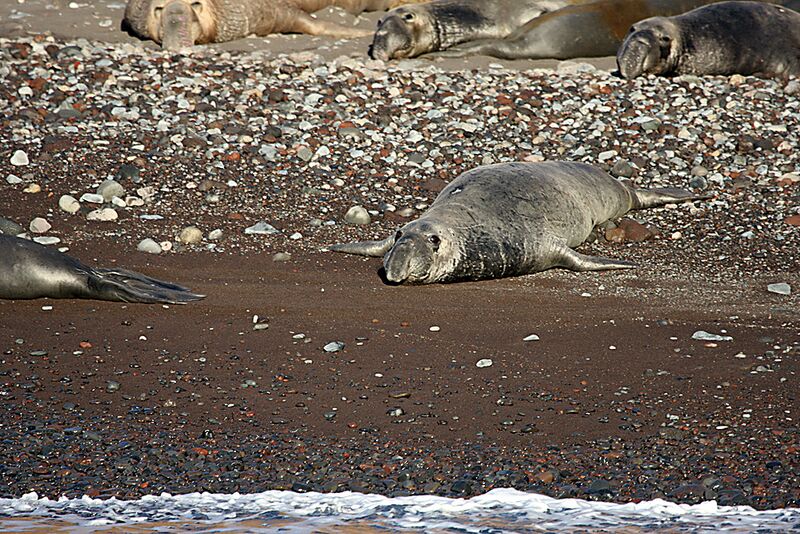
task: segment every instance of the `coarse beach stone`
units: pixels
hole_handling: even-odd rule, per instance
[[[371,222],[371,218],[367,210],[361,206],[352,206],[346,213],[344,217],[345,222],[356,225],[366,225]]]
[[[260,221],[254,225],[247,228],[244,231],[245,234],[265,234],[267,235],[272,234],[276,234],[280,233],[280,231],[268,223],[264,221]]]
[[[16,150],[11,157],[10,162],[13,166],[27,166],[29,163],[29,159],[27,153],[21,150]]]
[[[70,195],[62,195],[59,200],[59,208],[65,212],[73,214],[79,211],[80,207],[80,204],[77,199],[76,199]]]
[[[767,287],[768,291],[776,294],[788,296],[791,295],[791,287],[789,284],[781,282],[783,283],[779,283],[769,284]]]
[[[208,238],[210,240],[218,240],[222,238],[224,234],[223,230],[221,229],[215,229],[210,232],[209,231]]]
[[[291,254],[284,252],[278,252],[272,258],[274,262],[285,262],[290,260],[291,258]]]
[[[92,221],[105,221],[103,222],[113,221],[118,219],[118,214],[116,210],[112,208],[101,208],[92,211],[87,214],[87,220]]]
[[[161,254],[162,250],[161,246],[154,240],[150,238],[144,238],[137,246],[137,251],[153,254]]]
[[[102,196],[105,202],[110,202],[115,197],[123,198],[125,194],[125,190],[123,186],[113,179],[108,179],[101,183],[97,190],[97,194]]]
[[[189,226],[180,231],[178,238],[179,241],[184,244],[196,244],[201,242],[203,238],[203,233],[198,227],[194,226]]]
[[[118,173],[119,179],[128,179],[135,183],[139,183],[142,181],[140,177],[140,172],[139,168],[135,165],[129,163],[125,163],[120,166]]]
[[[615,176],[619,177],[628,178],[632,177],[635,171],[633,167],[625,160],[618,160],[611,169],[611,173]]]
[[[48,231],[52,228],[51,224],[45,219],[40,217],[36,217],[31,221],[29,226],[29,230],[34,233],[44,233]]]
[[[93,193],[85,193],[80,197],[80,202],[84,202],[96,204],[102,204],[104,201],[104,197],[101,195]]]

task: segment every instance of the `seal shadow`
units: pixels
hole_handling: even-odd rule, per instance
[[[386,269],[382,266],[378,269],[377,273],[380,279],[384,285],[392,286],[396,287],[402,285],[402,282],[395,282],[388,280],[386,276]]]

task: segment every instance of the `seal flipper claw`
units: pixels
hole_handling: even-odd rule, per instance
[[[183,304],[201,299],[206,296],[194,293],[182,286],[152,278],[137,272],[116,269],[93,269],[86,272],[88,277],[87,284],[89,289],[93,291],[92,298],[135,303],[150,303]]]
[[[558,251],[559,256],[556,259],[554,266],[562,267],[571,270],[580,272],[587,271],[595,271],[625,269],[637,268],[635,264],[631,262],[596,256],[591,256],[582,254],[568,247],[565,247]]]
[[[374,257],[383,257],[392,247],[395,241],[395,237],[391,236],[383,240],[369,241],[350,243],[337,244],[327,247],[330,251]]]

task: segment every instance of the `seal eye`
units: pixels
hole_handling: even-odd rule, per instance
[[[661,36],[660,35],[659,40],[662,45],[669,45],[671,42],[671,38],[668,36]]]
[[[413,21],[415,17],[416,16],[412,13],[406,13],[403,17],[405,21]]]
[[[428,237],[428,240],[437,250],[441,242],[440,238],[436,235],[432,235]]]

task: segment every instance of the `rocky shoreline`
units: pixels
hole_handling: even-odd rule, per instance
[[[210,51],[177,57],[132,45],[37,38],[0,39],[0,213],[37,237],[50,237],[88,263],[125,266],[179,282],[210,297],[186,307],[153,307],[90,302],[0,302],[0,495],[136,496],[164,491],[248,492],[272,489],[473,495],[502,485],[549,495],[626,501],[666,497],[681,503],[705,500],[767,508],[799,505],[797,407],[800,204],[798,84],[743,77],[621,80],[588,64],[567,62],[552,70],[517,71],[499,67],[455,72],[421,60],[387,65],[357,57],[324,58],[311,52],[275,57],[263,52]],[[321,252],[331,242],[384,237],[426,208],[445,184],[466,169],[495,161],[586,160],[642,187],[677,186],[712,195],[708,201],[638,214],[609,227],[581,251],[636,261],[642,268],[632,273],[577,274],[555,271],[518,279],[425,288],[383,287],[374,262]],[[344,215],[355,205],[368,211],[369,224],[348,224]],[[787,284],[789,295],[767,291],[768,284]],[[700,330],[732,340],[693,339]]]

